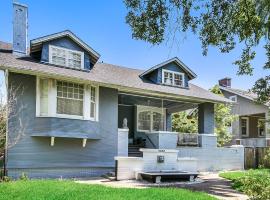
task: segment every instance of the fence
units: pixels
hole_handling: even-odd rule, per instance
[[[267,153],[267,150],[269,153],[270,149],[269,147],[245,147],[244,155],[245,157],[245,161],[244,163],[245,169],[254,169],[259,167],[262,166],[269,168],[270,168],[270,160],[268,160],[264,159],[264,158]]]

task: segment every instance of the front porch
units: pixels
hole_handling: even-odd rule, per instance
[[[196,146],[203,146],[202,142],[207,140],[200,139],[203,137],[197,137],[202,135],[207,136],[208,139],[210,134],[210,136],[214,135],[214,104],[212,103],[201,102],[189,100],[180,100],[164,98],[159,98],[148,96],[143,96],[134,94],[120,93],[118,97],[118,123],[120,138],[128,137],[126,143],[123,148],[127,148],[130,150],[124,155],[122,150],[122,156],[128,155],[133,157],[142,155],[139,151],[140,148],[162,149],[176,149],[180,142],[179,133],[172,131],[172,114],[178,112],[194,108],[198,108],[198,129],[200,134],[193,134],[197,135]],[[211,145],[216,145],[216,139],[213,140],[214,144],[208,144]]]
[[[266,113],[256,113],[258,114],[245,115],[239,116],[239,120],[237,120],[233,126],[233,132],[238,133],[235,137],[236,137],[235,142],[238,145],[242,145],[246,147],[265,147],[270,145],[269,140],[266,133],[267,128]]]

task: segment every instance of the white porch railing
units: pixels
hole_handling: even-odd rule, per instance
[[[196,133],[179,133],[178,136],[178,143],[177,141],[178,146],[198,146],[199,142],[198,141],[198,134]]]

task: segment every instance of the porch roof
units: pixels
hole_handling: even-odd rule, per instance
[[[15,56],[10,52],[0,52],[0,69],[7,69],[12,72],[24,73],[25,74],[36,75],[53,78],[79,82],[84,83],[91,83],[106,87],[118,89],[119,91],[150,95],[169,98],[199,102],[228,103],[233,103],[230,100],[214,94],[209,91],[190,83],[189,84],[189,88],[181,88],[155,84],[155,83],[140,77],[138,76],[143,73],[143,70],[133,69],[99,62],[95,64],[93,68],[90,72],[75,70],[37,62],[29,57],[19,58]]]

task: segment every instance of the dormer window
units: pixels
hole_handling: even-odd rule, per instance
[[[49,45],[49,62],[52,64],[68,67],[76,69],[83,69],[84,67],[84,52],[77,51],[64,48],[51,45]]]
[[[164,70],[163,68],[162,73],[162,83],[166,85],[178,86],[179,87],[184,87],[184,74],[179,72],[169,71],[171,70]]]

